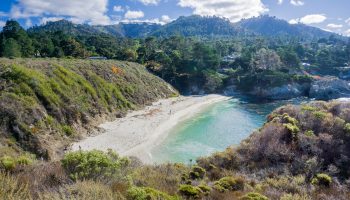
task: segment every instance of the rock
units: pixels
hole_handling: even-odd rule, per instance
[[[309,86],[305,85],[297,84],[293,83],[293,84],[282,85],[282,86],[270,88],[259,87],[255,87],[253,91],[249,93],[252,95],[257,96],[260,98],[272,100],[282,100],[294,98],[302,96],[304,96]]]
[[[320,80],[316,81],[311,84],[311,87],[309,92],[309,96],[310,98],[314,98],[318,100],[328,100],[347,97],[350,97],[350,87],[349,82],[335,77],[327,77]]]

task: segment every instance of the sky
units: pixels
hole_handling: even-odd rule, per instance
[[[10,19],[14,19],[20,22],[23,27],[28,28],[34,25],[39,25],[44,24],[49,21],[56,21],[62,19],[66,19],[78,24],[103,25],[116,24],[120,22],[149,22],[163,24],[169,23],[180,16],[188,16],[194,14],[205,16],[216,16],[228,18],[232,22],[236,22],[244,18],[254,17],[267,14],[287,21],[292,24],[301,23],[345,35],[350,36],[350,0],[0,0],[0,28],[5,25],[6,20]]]

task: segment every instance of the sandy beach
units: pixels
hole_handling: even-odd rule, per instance
[[[89,137],[72,145],[72,149],[73,151],[81,149],[84,150],[91,150],[95,149],[102,150],[112,149],[124,156],[136,156],[144,162],[147,163],[152,163],[152,157],[149,152],[153,148],[162,142],[167,136],[170,130],[178,123],[191,117],[206,107],[215,103],[229,99],[229,97],[218,95],[206,95],[204,96],[182,96],[174,98],[160,100],[141,110],[130,112],[126,117],[118,119],[112,122],[108,122],[100,125],[105,131],[97,136]]]

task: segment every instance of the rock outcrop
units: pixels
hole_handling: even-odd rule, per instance
[[[293,83],[292,84],[288,84],[277,87],[269,88],[264,87],[260,86],[259,87],[255,87],[253,91],[250,92],[250,94],[256,96],[260,98],[272,100],[282,100],[294,98],[306,95],[308,90],[309,86],[308,84],[302,84],[304,85]]]
[[[309,98],[314,98],[318,100],[328,100],[340,98],[345,97],[350,97],[350,86],[348,81],[342,80],[335,77],[325,77],[320,80],[314,81],[311,85],[309,93]]]

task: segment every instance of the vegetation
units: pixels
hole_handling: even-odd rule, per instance
[[[96,198],[109,199],[164,199],[168,200],[183,199],[242,199],[253,200],[280,199],[284,200],[295,199],[347,199],[350,194],[348,187],[348,181],[350,177],[348,160],[349,136],[345,127],[350,121],[347,111],[350,107],[350,103],[335,101],[329,103],[317,102],[296,106],[288,105],[275,110],[268,118],[267,123],[259,130],[238,146],[205,158],[198,159],[197,164],[191,167],[181,164],[144,165],[134,158],[127,159],[120,157],[112,151],[106,152],[95,151],[87,152],[81,151],[69,153],[59,162],[35,161],[28,165],[16,165],[10,168],[1,168],[6,172],[1,174],[7,185],[1,189],[8,191],[13,196],[25,196],[30,199],[92,199]],[[299,127],[299,133],[294,135],[285,127],[285,123]],[[324,118],[320,118],[315,115],[315,111],[327,113]],[[6,161],[18,160],[4,157]]]
[[[350,43],[345,38],[314,28],[303,25],[291,25],[287,22],[268,16],[263,16],[242,21],[236,24],[231,24],[228,20],[217,17],[209,17],[191,16],[181,18],[164,26],[141,24],[124,24],[105,26],[76,25],[67,21],[50,22],[41,26],[34,27],[26,31],[15,21],[8,21],[0,34],[1,47],[0,56],[7,57],[27,57],[86,58],[90,56],[102,56],[106,58],[137,62],[146,66],[151,71],[174,86],[183,93],[211,93],[221,91],[225,86],[235,84],[240,89],[248,93],[260,85],[267,87],[277,87],[289,84],[309,84],[313,79],[307,74],[336,75],[348,73],[344,69],[349,63],[349,58]],[[304,68],[301,63],[308,63]]]
[[[95,61],[83,60],[57,59],[0,59],[0,101],[1,105],[0,112],[2,119],[0,123],[0,142],[3,147],[14,149],[19,154],[22,150],[31,152],[45,159],[54,158],[60,153],[57,149],[64,149],[73,139],[77,138],[83,134],[94,130],[94,119],[100,118],[121,116],[128,111],[165,97],[169,97],[178,94],[174,89],[163,81],[147,72],[143,66],[130,63],[114,61]]]
[[[192,167],[182,164],[144,165],[135,158],[124,158],[111,151],[81,151],[64,154],[63,150],[74,140],[95,130],[99,119],[122,117],[128,110],[139,108],[160,98],[177,96],[178,92],[161,79],[149,73],[150,71],[173,85],[184,93],[210,93],[220,91],[227,85],[234,85],[247,93],[261,86],[268,88],[278,87],[288,84],[309,85],[315,78],[305,71],[318,74],[337,75],[349,62],[350,42],[339,36],[330,35],[320,30],[300,25],[290,25],[283,21],[265,16],[244,21],[234,25],[220,18],[192,16],[181,18],[165,26],[131,25],[102,26],[74,25],[68,21],[53,22],[26,31],[15,21],[8,21],[0,34],[0,57],[0,69],[0,199],[111,199],[144,200],[211,199],[215,200],[234,199],[256,200],[277,199],[345,199],[349,198],[350,162],[350,102],[315,102],[298,106],[287,105],[276,110],[268,117],[264,126],[239,145],[205,158],[199,158]],[[93,61],[73,58],[86,58],[90,56],[103,56],[111,60]],[[266,37],[273,32],[293,32],[293,36],[287,34],[277,35],[272,38]],[[305,68],[301,62],[306,62],[315,67],[311,71]],[[250,30],[254,33],[242,36],[241,28]],[[127,38],[119,36],[128,36],[137,38]]]
[[[68,171],[70,177],[74,180],[78,180],[102,178],[107,177],[105,178],[110,178],[116,176],[120,176],[120,171],[128,165],[128,160],[125,158],[121,158],[115,153],[109,150],[107,154],[105,154],[101,151],[93,150],[95,151],[85,152],[81,151],[69,153],[68,152],[62,160],[63,167]]]

